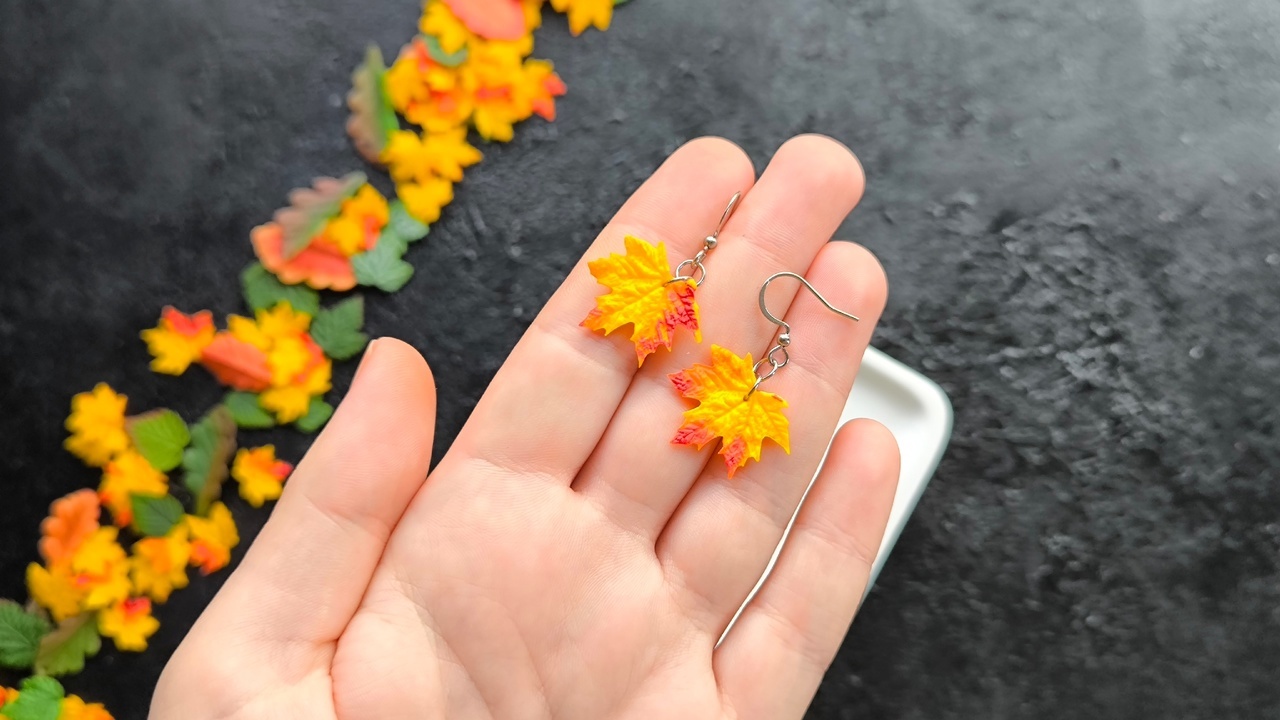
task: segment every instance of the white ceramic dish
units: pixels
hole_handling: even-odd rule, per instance
[[[887,528],[872,569],[868,591],[874,582],[930,479],[950,439],[953,415],[949,399],[940,387],[919,373],[876,349],[870,347],[865,353],[860,371],[837,427],[855,418],[871,418],[884,424],[896,437],[902,457],[899,481]],[[770,572],[791,529],[789,525],[783,539],[756,587],[748,598],[748,603]]]

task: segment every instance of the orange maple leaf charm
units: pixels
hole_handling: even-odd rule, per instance
[[[699,401],[699,405],[684,412],[684,422],[671,442],[678,445],[694,445],[700,449],[717,438],[724,440],[719,454],[724,455],[729,478],[750,459],[758,461],[761,455],[763,440],[772,439],[789,455],[789,422],[781,412],[788,404],[780,396],[760,390],[751,391],[756,382],[751,354],[743,358],[724,348],[713,344],[711,365],[699,364],[668,376],[682,396]]]
[[[615,254],[589,262],[588,267],[593,276],[611,291],[596,298],[597,307],[589,313],[582,325],[594,331],[603,331],[606,335],[627,324],[634,326],[630,340],[635,344],[639,366],[659,347],[671,348],[675,329],[684,327],[694,331],[696,341],[702,342],[695,296],[696,284],[688,280],[673,281],[674,276],[670,269],[664,244],[655,245],[634,236],[626,236],[624,240],[626,255]]]

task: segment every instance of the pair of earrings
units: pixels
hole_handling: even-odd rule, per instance
[[[758,302],[761,313],[780,329],[773,345],[763,358],[753,363],[751,354],[740,356],[718,345],[711,346],[711,364],[696,364],[669,377],[679,394],[700,404],[684,413],[682,424],[671,442],[701,448],[719,438],[729,477],[749,460],[760,460],[764,439],[771,439],[789,453],[789,422],[781,410],[788,405],[781,397],[758,388],[789,363],[790,325],[769,311],[764,297],[771,282],[782,277],[796,278],[830,310],[857,322],[858,317],[832,306],[803,276],[785,270],[772,275],[761,285]],[[615,254],[588,262],[590,273],[610,291],[596,298],[596,306],[582,323],[584,327],[607,334],[630,323],[632,327],[631,341],[635,344],[639,366],[659,347],[671,348],[676,330],[682,327],[694,332],[696,342],[701,342],[696,290],[709,277],[704,262],[718,244],[719,237],[742,195],[737,192],[729,202],[714,232],[706,237],[702,248],[695,256],[670,269],[664,243],[653,244],[631,235],[624,238],[625,255]]]

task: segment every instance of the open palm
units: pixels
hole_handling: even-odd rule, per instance
[[[841,429],[775,571],[722,642],[717,642],[762,573],[826,448],[886,295],[883,273],[870,253],[852,244],[826,242],[862,194],[862,170],[848,150],[826,138],[805,135],[782,146],[758,182],[743,151],[723,140],[699,139],[678,150],[629,200],[586,254],[588,259],[619,251],[626,233],[665,243],[674,263],[697,252],[734,192],[744,192],[699,289],[704,344],[681,333],[672,352],[658,352],[637,371],[634,350],[621,332],[606,339],[579,326],[601,289],[580,261],[503,365],[449,452],[429,475],[436,391],[425,361],[407,345],[386,338],[371,345],[346,400],[296,471],[263,533],[168,664],[153,701],[151,718],[377,718],[523,719],[798,718],[804,713],[856,610],[891,505],[898,464],[896,445],[883,427],[861,420]],[[774,446],[729,479],[720,457],[669,443],[688,404],[672,389],[666,375],[707,359],[711,343],[760,357],[776,330],[758,312],[755,295],[765,278],[781,269],[802,273],[834,303],[863,317],[861,324],[838,317],[787,282],[770,289],[770,309],[792,325],[792,363],[766,386],[789,402],[792,453]]]

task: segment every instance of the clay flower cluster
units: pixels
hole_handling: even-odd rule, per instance
[[[104,383],[73,397],[65,448],[101,473],[97,490],[81,489],[53,502],[42,526],[38,549],[40,561],[30,563],[25,574],[30,602],[0,601],[0,666],[33,670],[38,676],[57,676],[82,671],[86,658],[96,655],[105,636],[121,651],[141,651],[160,626],[152,605],[167,602],[173,591],[188,586],[190,568],[208,574],[226,567],[239,540],[236,524],[220,498],[227,476],[237,480],[240,495],[254,507],[279,497],[292,466],[276,458],[272,445],[236,450],[236,426],[229,410],[220,405],[191,426],[170,409],[156,409],[129,416],[127,398]],[[63,708],[47,717],[109,717],[102,708],[62,694],[60,686],[36,683],[8,693],[3,712],[14,718],[27,717],[16,712],[28,704]],[[181,485],[172,484],[170,474],[181,473]]]
[[[163,309],[158,325],[140,333],[154,359],[150,365],[157,374],[182,375],[195,363],[203,367],[220,383],[232,389],[223,402],[239,427],[257,429],[291,423],[309,433],[324,425],[334,409],[323,397],[331,388],[332,362],[351,358],[362,351],[368,339],[361,329],[364,321],[363,297],[354,297],[321,309],[318,295],[308,289],[285,287],[255,264],[242,277],[245,298],[254,316],[228,315],[225,329],[216,330],[211,311],[187,314],[171,307]]]
[[[368,162],[387,168],[398,198],[388,203],[358,172],[342,178],[318,178],[311,187],[292,191],[289,206],[277,212],[273,221],[253,229],[252,242],[260,263],[283,283],[344,292],[358,285],[396,292],[411,278],[414,269],[401,259],[410,244],[422,238],[454,197],[454,185],[462,180],[465,170],[483,158],[467,137],[472,130],[484,140],[506,142],[513,138],[515,125],[535,115],[550,121],[556,117],[555,99],[567,90],[550,62],[531,58],[534,46],[533,32],[541,25],[544,0],[426,0],[419,22],[419,33],[405,44],[389,68],[375,45],[352,75],[347,129],[358,151]],[[589,27],[608,29],[617,0],[548,0],[554,9],[568,14],[571,32],[579,34]]]
[[[273,445],[237,448],[237,433],[288,424],[307,433],[318,430],[334,411],[328,400],[334,362],[352,359],[365,349],[364,300],[358,295],[322,307],[319,291],[345,292],[362,285],[393,293],[405,285],[415,271],[402,257],[440,217],[464,171],[482,159],[468,137],[472,131],[487,141],[511,141],[515,125],[535,115],[551,121],[565,86],[549,62],[530,58],[545,4],[567,15],[572,34],[609,27],[617,0],[426,0],[417,33],[388,67],[374,46],[352,75],[347,130],[357,150],[368,162],[387,169],[397,194],[390,201],[358,171],[339,178],[323,177],[289,194],[287,205],[249,233],[256,261],[239,277],[248,313],[230,315],[219,329],[211,312],[164,308],[155,326],[141,332],[156,373],[180,377],[196,364],[229,390],[222,401],[191,425],[167,408],[128,415],[128,399],[104,383],[73,397],[65,448],[100,473],[97,489],[81,489],[53,502],[41,528],[37,561],[27,567],[28,602],[0,601],[0,667],[31,671],[17,688],[0,687],[0,720],[112,720],[105,707],[68,694],[54,677],[79,672],[107,638],[121,651],[142,651],[160,625],[154,609],[190,583],[193,570],[205,575],[227,568],[240,536],[222,494],[231,479],[241,498],[255,509],[279,497],[293,466],[277,457]]]

